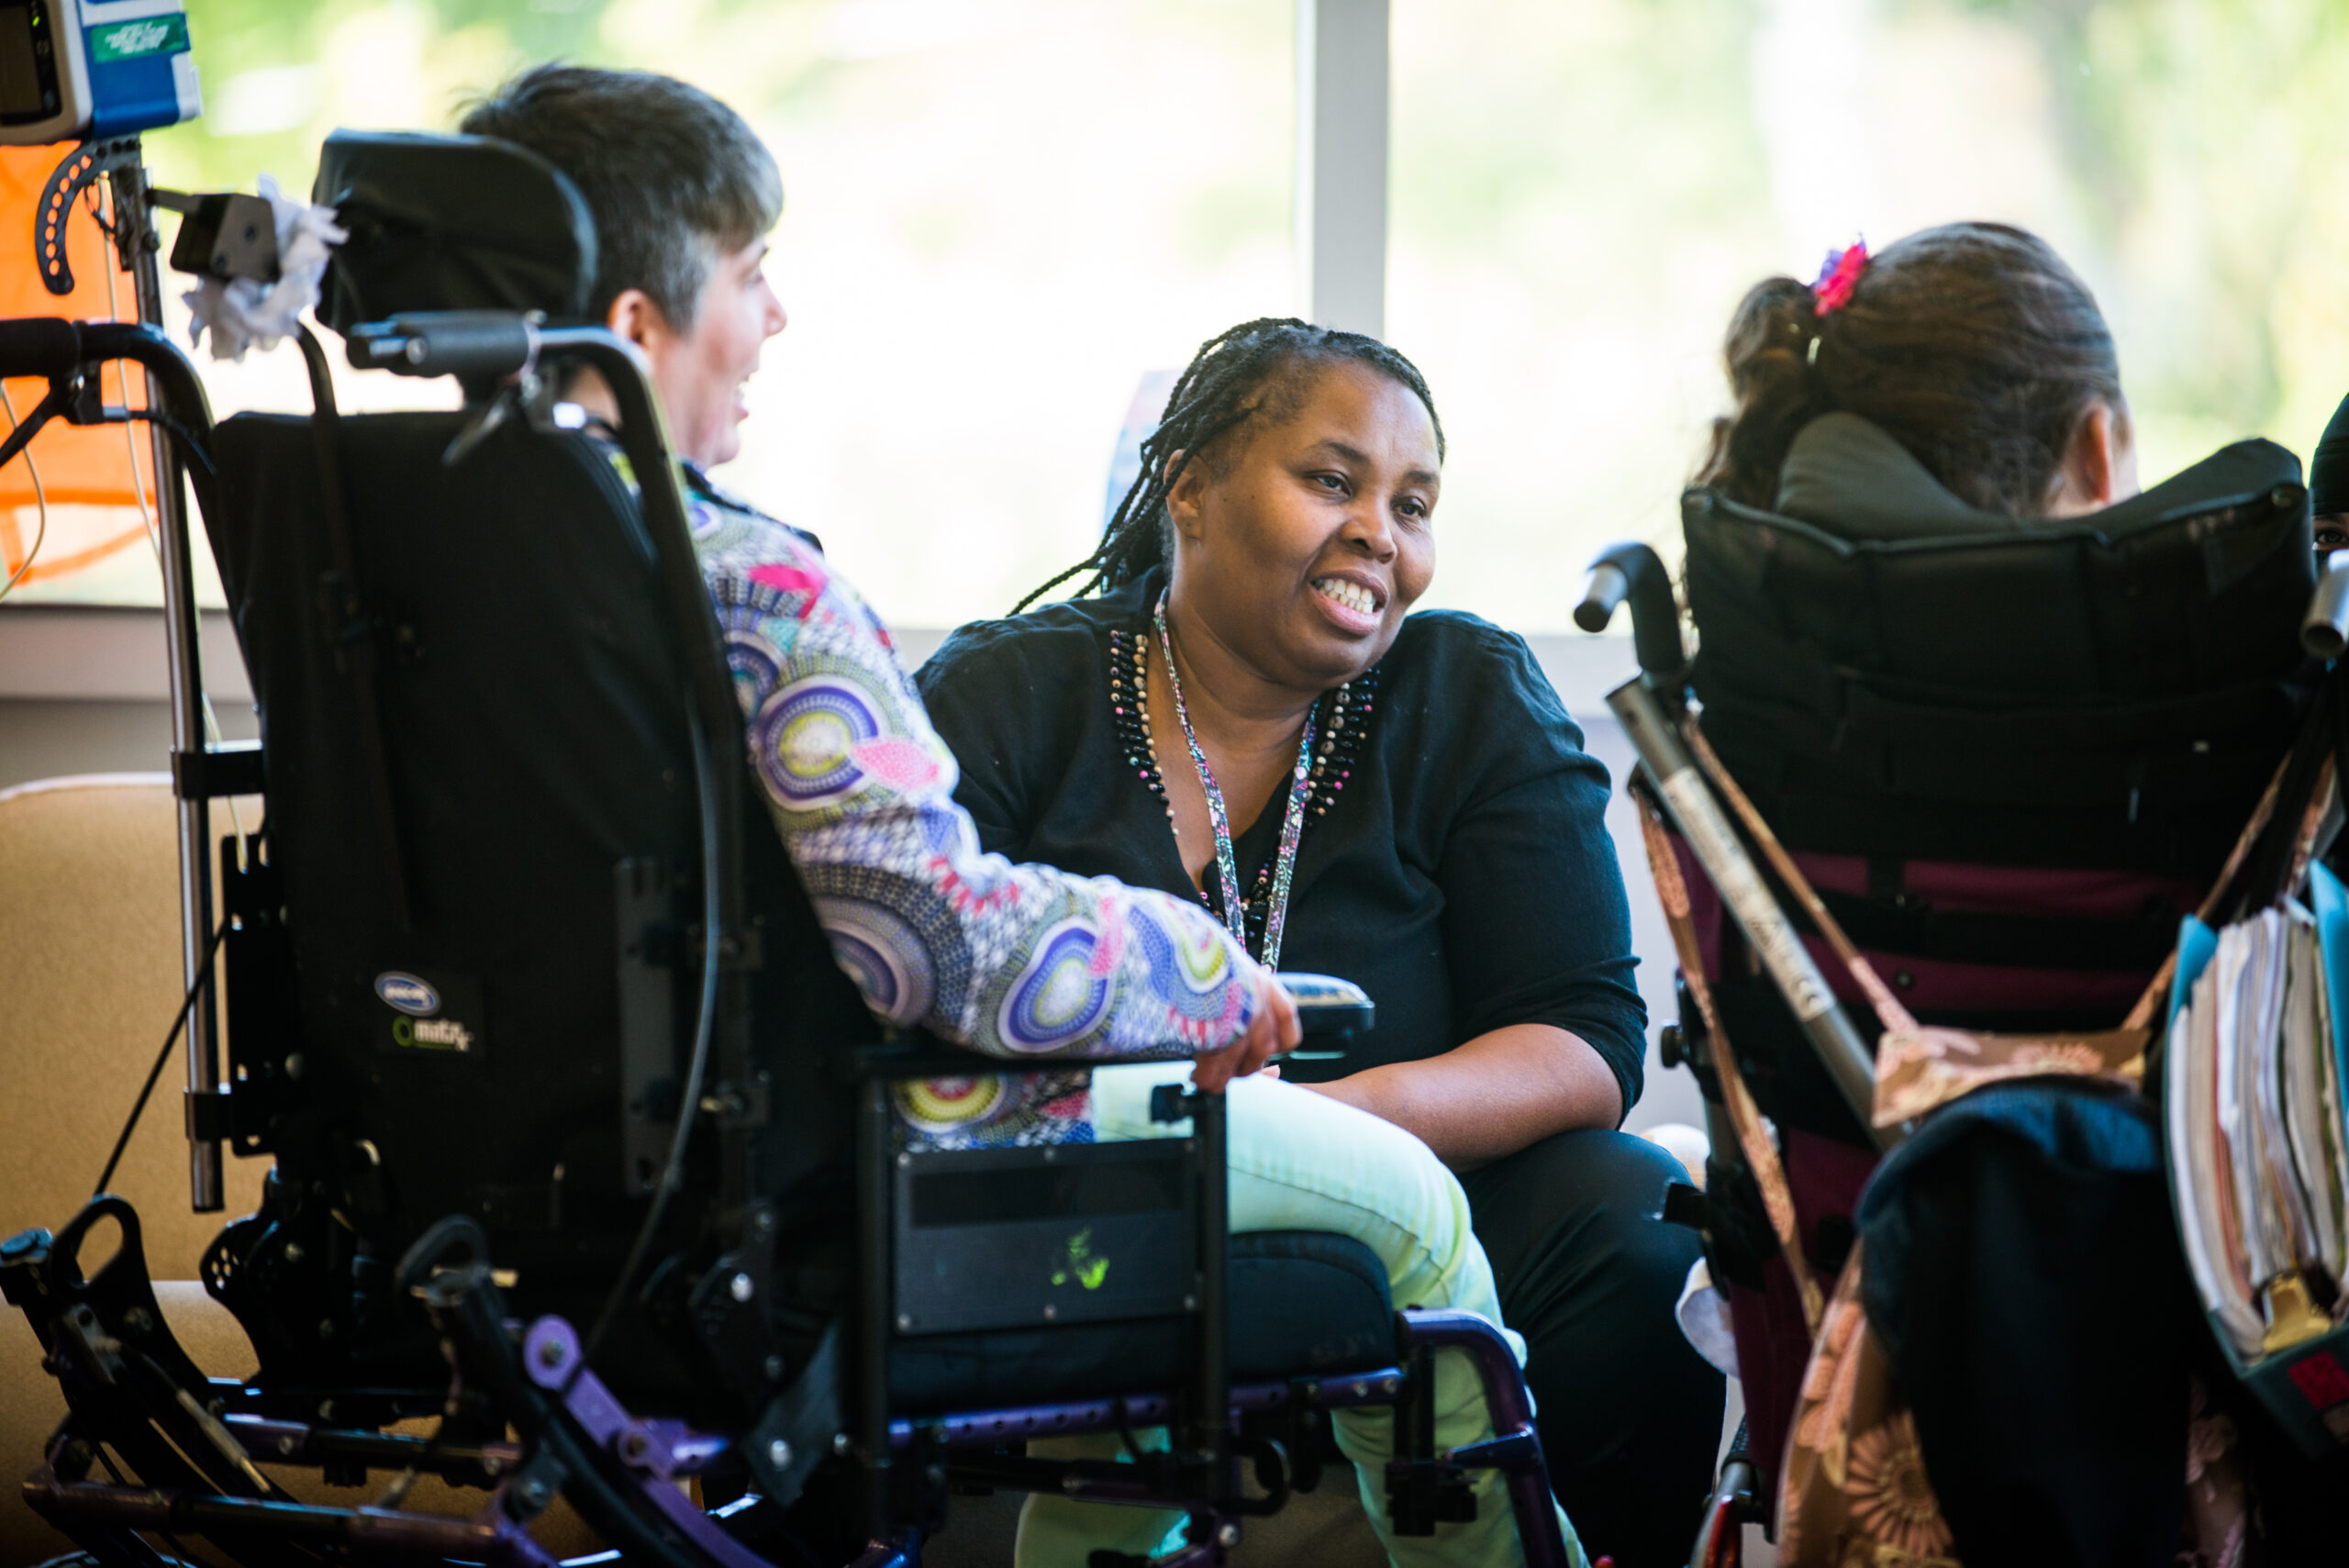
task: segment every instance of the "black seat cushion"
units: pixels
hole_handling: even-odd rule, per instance
[[[1368,1247],[1348,1236],[1304,1231],[1240,1233],[1231,1239],[1231,1366],[1235,1382],[1369,1371],[1394,1363],[1393,1306],[1385,1268]],[[904,1338],[892,1348],[892,1406],[898,1413],[918,1415],[1171,1389],[1187,1374],[1193,1340],[1179,1318]]]

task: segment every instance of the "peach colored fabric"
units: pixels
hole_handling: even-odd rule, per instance
[[[56,1229],[87,1198],[126,1115],[185,994],[181,977],[174,806],[161,775],[115,775],[50,781],[0,792],[0,1235],[35,1225]],[[263,1162],[228,1160],[227,1215],[191,1214],[180,1095],[184,1084],[184,1057],[174,1053],[112,1185],[140,1210],[150,1269],[158,1278],[194,1279],[202,1252],[227,1217],[250,1211],[258,1201]]]
[[[0,1234],[63,1225],[85,1200],[184,995],[180,965],[175,806],[164,774],[110,774],[44,781],[0,792]],[[195,1283],[199,1258],[226,1220],[256,1207],[267,1161],[228,1159],[226,1211],[207,1216],[190,1212],[181,1105],[185,1057],[175,1051],[112,1184],[139,1210],[149,1262],[168,1322],[197,1364],[212,1376],[250,1376],[255,1354],[235,1320]],[[0,1568],[20,1568],[72,1549],[25,1505],[16,1481],[34,1467],[64,1407],[58,1386],[40,1370],[39,1346],[21,1313],[0,1309]],[[599,1544],[561,1502],[535,1532],[562,1556],[595,1551]],[[343,1505],[370,1501],[388,1476],[375,1475],[366,1492],[326,1490],[314,1472],[275,1476],[303,1499]],[[469,1514],[482,1506],[483,1493],[456,1493],[428,1480],[410,1493],[409,1507]],[[225,812],[216,809],[216,840],[229,828]]]
[[[101,775],[29,784],[0,793],[0,1234],[64,1224],[86,1198],[184,993],[180,975],[175,816],[170,787],[161,775]],[[193,1284],[201,1253],[226,1219],[256,1206],[262,1163],[229,1161],[227,1214],[190,1213],[180,1102],[185,1059],[174,1055],[112,1185],[139,1207],[154,1276],[184,1283],[164,1294],[174,1328],[193,1313],[209,1325],[189,1350],[215,1375],[245,1375],[253,1355],[232,1321]],[[0,1566],[33,1562],[70,1548],[25,1506],[15,1482],[33,1465],[63,1406],[54,1384],[39,1371],[38,1347],[21,1314],[8,1308],[0,1319]]]

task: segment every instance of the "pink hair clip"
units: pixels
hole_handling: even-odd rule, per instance
[[[1816,316],[1823,317],[1842,308],[1848,303],[1859,279],[1868,264],[1869,255],[1864,239],[1858,239],[1848,249],[1830,251],[1819,276],[1810,286]]]

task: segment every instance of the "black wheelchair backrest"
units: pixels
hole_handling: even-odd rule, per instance
[[[2235,444],[2133,500],[2084,518],[2005,531],[1858,540],[1699,488],[1684,496],[1687,594],[1701,642],[1692,673],[1710,739],[1791,844],[1815,850],[1976,861],[2194,871],[2223,852],[2288,744],[2301,701],[2299,624],[2315,582],[2307,494],[2292,454],[2264,440]]]
[[[266,850],[232,856],[225,886],[231,906],[257,913],[228,939],[235,1134],[242,1152],[278,1152],[281,1174],[340,1184],[347,1211],[390,1250],[446,1214],[470,1215],[533,1284],[613,1279],[679,1118],[702,966],[703,809],[695,762],[694,691],[727,682],[713,625],[683,624],[631,476],[602,439],[519,414],[461,449],[480,406],[457,412],[332,417],[239,416],[217,430],[211,533],[262,716],[269,808]],[[336,135],[319,187],[355,194],[354,250],[338,258],[338,319],[488,305],[529,309],[583,298],[594,234],[567,180],[519,150],[477,139]],[[750,1151],[746,1161],[696,1148],[696,1184],[757,1188],[782,1225],[838,1229],[852,1113],[829,1059],[873,1031],[763,812],[737,797],[750,940],[728,954],[718,1035],[745,1041],[752,1071],[704,1126]],[[718,787],[744,790],[740,729],[708,735]],[[462,220],[393,221],[434,184],[471,194],[450,204]],[[554,228],[510,248],[506,226],[534,213]],[[696,586],[689,615],[711,615]]]

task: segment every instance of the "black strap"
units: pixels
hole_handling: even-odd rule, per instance
[[[1750,788],[1837,787],[1959,806],[2101,810],[2124,822],[2233,799],[2263,788],[2302,710],[2288,688],[2271,686],[2226,695],[2223,720],[2200,704],[2146,718],[2143,728],[2092,725],[2068,715],[2019,716],[2013,726],[1976,723],[1941,710],[1914,710],[1897,727],[1828,717],[1798,706],[1725,696],[1708,703],[1704,723],[1725,761]]]
[[[319,583],[319,595],[337,666],[350,674],[358,710],[371,805],[377,822],[388,899],[395,920],[402,932],[414,929],[406,857],[391,786],[388,747],[378,688],[382,625],[367,613],[357,579],[346,492],[340,465],[339,411],[324,350],[306,325],[297,325],[296,333],[309,377],[315,410],[311,423],[332,568]]]
[[[2280,688],[2250,705],[2231,733],[2211,733],[2201,747],[2178,740],[2132,751],[2064,752],[2053,743],[2037,751],[1999,753],[1930,745],[1898,745],[1833,733],[1819,715],[1783,705],[1726,697],[1705,709],[1706,731],[1727,765],[1789,847],[1815,851],[2007,865],[2125,870],[2207,879],[2225,858],[2241,824],[2272,777],[2307,708]]]
[[[2337,670],[2328,680],[2328,689],[2308,710],[2281,780],[2274,811],[2235,883],[2219,906],[2219,925],[2228,924],[2270,905],[2286,893],[2303,820],[2314,795],[2323,763],[2335,750],[2343,706]]]

